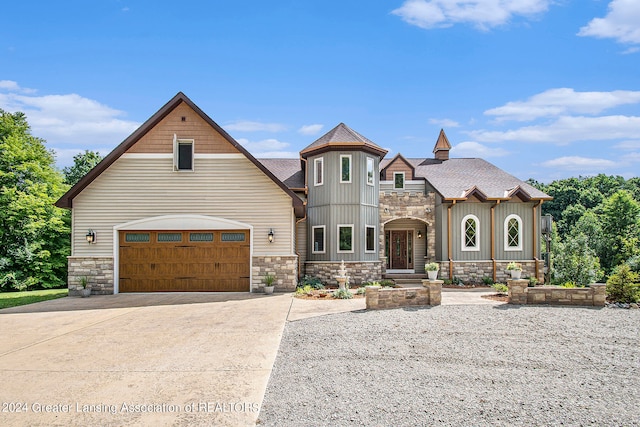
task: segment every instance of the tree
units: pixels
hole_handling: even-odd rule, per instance
[[[64,210],[55,207],[54,203],[66,190],[61,173],[55,169],[53,153],[45,148],[43,140],[32,135],[24,113],[9,113],[0,109],[0,242],[0,289],[26,289],[34,287],[56,287],[64,285],[66,281],[66,259],[70,249],[68,216]]]
[[[95,152],[90,150],[85,150],[84,153],[80,153],[74,156],[74,165],[63,169],[63,173],[65,177],[65,183],[73,186],[103,159],[99,152]]]
[[[606,289],[609,299],[619,302],[626,303],[631,303],[637,301],[640,296],[640,275],[632,271],[631,270],[628,264],[622,264],[615,268],[613,273],[606,284]]]
[[[640,249],[638,244],[640,241],[640,204],[633,199],[629,192],[620,190],[607,199],[603,205],[601,220],[603,247],[601,258],[602,264],[609,272],[616,266],[624,262],[635,255],[640,254]]]
[[[584,286],[597,281],[602,277],[602,272],[600,268],[600,264],[594,250],[590,247],[587,236],[583,234],[569,235],[564,242],[560,241],[556,242],[552,275],[554,284],[562,284],[567,282],[571,282],[581,286]]]

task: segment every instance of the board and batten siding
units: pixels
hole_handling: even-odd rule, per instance
[[[113,256],[113,227],[134,220],[165,215],[193,214],[224,218],[253,225],[253,255],[294,255],[294,217],[291,198],[279,187],[242,154],[207,155],[203,158],[195,154],[193,172],[174,172],[172,154],[124,154],[79,194],[73,199],[73,256]],[[88,245],[84,236],[89,228],[97,231],[97,244]],[[267,235],[270,229],[275,231],[274,243],[268,243]]]
[[[504,202],[495,207],[496,247],[495,255],[497,260],[518,260],[533,259],[534,255],[533,250],[533,203],[513,202]],[[522,219],[522,251],[505,251],[504,240],[504,223],[506,218],[512,214],[516,214]],[[536,219],[539,224],[540,219]],[[536,253],[535,256],[540,256]]]
[[[491,204],[487,203],[471,202],[460,202],[452,207],[452,252],[454,260],[469,261],[491,259],[491,225],[490,210]],[[475,251],[462,251],[462,221],[465,216],[470,214],[475,215],[479,221],[479,250]]]

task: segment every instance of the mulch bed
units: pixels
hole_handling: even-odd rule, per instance
[[[333,300],[332,292],[338,288],[332,289],[328,288],[323,290],[314,290],[310,293],[302,294],[294,294],[295,297],[300,299],[321,300]],[[364,298],[364,294],[360,295],[356,294],[357,288],[351,288],[350,290],[353,295],[353,299]]]
[[[480,296],[483,298],[493,300],[495,301],[508,302],[508,295],[504,293],[495,293],[497,294],[484,295]]]

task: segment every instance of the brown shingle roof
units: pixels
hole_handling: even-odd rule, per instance
[[[276,159],[271,158],[267,159],[258,159],[266,168],[272,172],[275,176],[292,190],[299,190],[304,189],[305,185],[304,171],[301,168],[300,159],[284,158]]]
[[[358,147],[374,153],[382,157],[388,152],[367,138],[347,126],[342,122],[334,128],[305,148],[301,151],[301,155],[304,159],[313,152],[324,151],[334,147],[338,149]]]

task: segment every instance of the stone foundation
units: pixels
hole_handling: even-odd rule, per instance
[[[553,286],[527,287],[529,281],[525,280],[510,280],[506,281],[509,289],[508,294],[508,302],[511,304],[537,304],[591,306],[604,307],[606,297],[605,284],[592,284],[588,287],[584,288],[565,288]]]
[[[483,277],[493,278],[493,261],[453,261],[453,276],[459,278],[466,283],[471,282],[482,283]],[[539,260],[537,275],[536,272],[536,262],[532,260],[526,261],[515,261],[522,265],[522,273],[521,277],[537,277],[539,281],[543,281],[543,262]],[[495,282],[500,283],[506,283],[511,277],[510,273],[506,268],[510,261],[496,261],[496,277]],[[451,279],[449,276],[449,261],[440,261],[440,276],[444,279]]]
[[[422,289],[418,287],[410,288],[384,288],[372,286],[368,286],[365,291],[366,305],[366,309],[385,309],[416,306],[431,306],[440,305],[441,301],[441,288],[443,281],[439,280],[431,281],[424,280]]]
[[[298,271],[298,256],[254,256],[252,260],[252,277],[251,292],[264,292],[264,285],[263,280],[264,276],[268,274],[275,275],[276,279],[274,283],[276,291],[294,291],[297,285]]]
[[[349,279],[349,285],[358,285],[364,282],[381,280],[382,276],[382,263],[378,261],[363,262],[365,261],[353,262],[344,261]],[[338,285],[335,277],[340,267],[341,262],[317,262],[307,261],[305,264],[305,270],[304,274],[314,277],[318,277],[325,285]]]
[[[81,277],[87,277],[91,290],[92,295],[114,294],[114,266],[112,257],[84,257],[70,256],[68,259],[68,287],[70,296],[80,296],[79,290],[80,288],[79,281]]]

